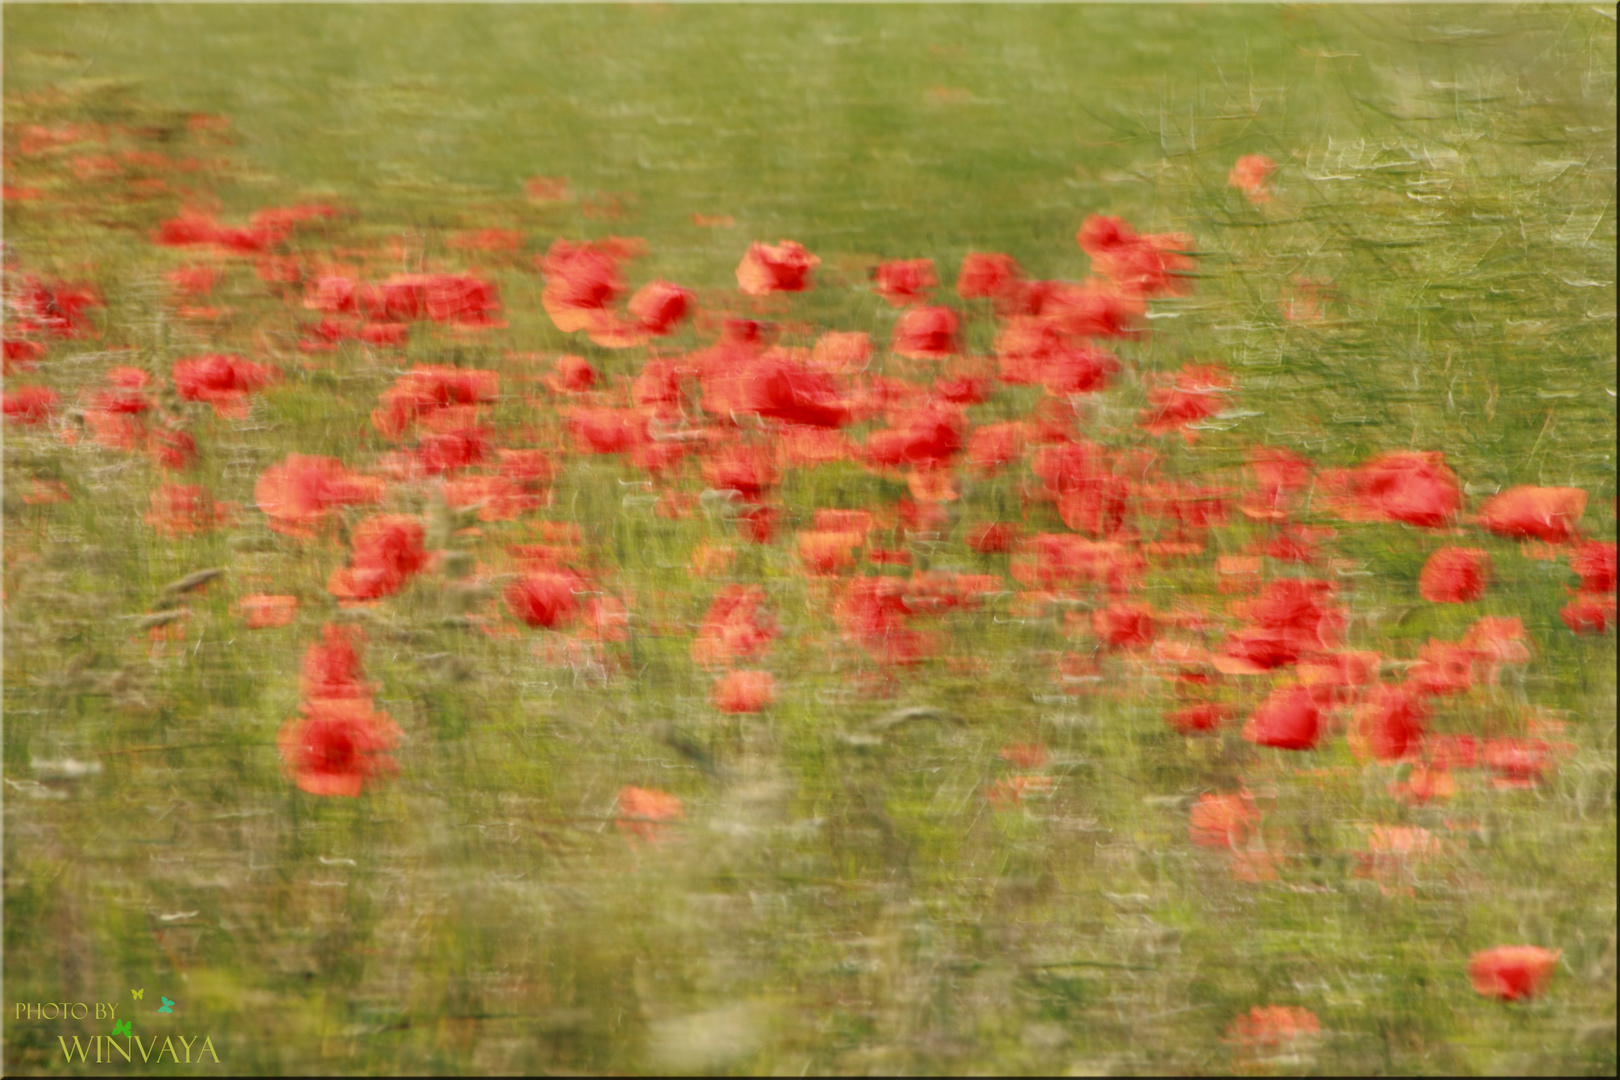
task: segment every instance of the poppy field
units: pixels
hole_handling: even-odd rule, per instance
[[[1615,19],[1607,7],[7,5],[4,14],[4,1067],[14,1074],[100,1071],[143,1038],[206,1037],[217,1060],[134,1059],[140,1071],[252,1073],[1613,1073],[1616,1067]],[[117,1017],[44,1019],[27,1002],[117,1002]]]

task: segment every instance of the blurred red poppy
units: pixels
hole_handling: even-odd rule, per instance
[[[778,245],[752,244],[737,268],[736,277],[740,291],[748,295],[762,296],[777,292],[801,292],[808,288],[810,272],[820,263],[820,259],[795,241],[783,240]]]
[[[874,271],[875,289],[892,307],[908,307],[926,303],[930,292],[938,283],[932,259],[920,259],[891,261],[880,264]]]
[[[1617,575],[1617,544],[1612,542],[1587,541],[1576,546],[1569,554],[1569,564],[1572,570],[1581,577],[1581,591],[1595,593],[1612,593],[1616,591]]]
[[[1006,304],[1018,295],[1023,277],[1022,269],[1012,257],[1006,254],[971,252],[964,256],[956,287],[957,295],[964,300],[980,298],[992,299],[999,305]]]
[[[333,572],[328,582],[328,590],[341,599],[362,601],[379,599],[397,592],[407,580],[425,566],[428,558],[423,546],[424,530],[419,519],[400,515],[380,515],[367,518],[358,524],[353,533],[350,565]]]
[[[1246,794],[1203,794],[1191,808],[1189,816],[1189,832],[1191,841],[1200,846],[1220,848],[1241,848],[1247,845],[1250,834],[1260,821],[1260,815],[1252,799]]]
[[[1562,956],[1561,950],[1550,950],[1528,945],[1498,947],[1473,954],[1468,965],[1468,972],[1475,991],[1482,995],[1508,1001],[1514,1001],[1537,996],[1546,990]]]
[[[1086,219],[1076,237],[1078,244],[1091,258],[1095,272],[1109,279],[1122,290],[1145,296],[1179,294],[1185,291],[1185,275],[1195,268],[1195,260],[1185,253],[1192,247],[1192,238],[1184,234],[1139,234],[1121,218],[1093,215]]]
[[[1092,613],[1093,629],[1099,637],[1110,645],[1123,648],[1137,648],[1151,643],[1155,632],[1155,614],[1151,606],[1120,601]]]
[[[373,711],[369,698],[307,700],[301,707],[302,718],[288,721],[277,738],[284,765],[300,789],[315,795],[356,797],[379,776],[396,774],[398,764],[386,753],[397,745],[402,733],[387,713]]]
[[[1419,576],[1419,592],[1424,599],[1437,603],[1470,603],[1482,597],[1491,577],[1492,565],[1488,553],[1482,549],[1447,546],[1437,550],[1428,558]]]
[[[729,671],[717,680],[712,691],[712,700],[720,711],[728,713],[756,713],[762,711],[775,700],[775,682],[771,672],[754,670]]]
[[[296,617],[298,606],[297,596],[256,594],[241,597],[236,608],[250,630],[279,627],[290,625]]]
[[[1229,173],[1228,184],[1244,193],[1252,203],[1260,204],[1270,201],[1271,193],[1265,184],[1277,167],[1276,162],[1266,155],[1253,154],[1240,157]]]
[[[1441,452],[1399,452],[1383,454],[1352,469],[1326,470],[1319,474],[1319,485],[1325,504],[1349,520],[1395,521],[1430,528],[1442,526],[1455,515],[1462,506],[1462,493],[1455,474],[1447,467]]]
[[[1308,688],[1302,685],[1290,684],[1276,688],[1255,711],[1242,729],[1243,739],[1258,745],[1287,750],[1309,750],[1315,747],[1321,735],[1320,712]]]
[[[954,311],[945,307],[920,307],[906,311],[895,324],[890,346],[896,354],[909,358],[924,360],[941,360],[960,352],[957,337],[959,320]]]
[[[540,571],[526,574],[509,585],[505,592],[506,605],[512,614],[529,626],[550,629],[556,629],[572,623],[579,613],[579,605],[574,594],[583,583],[572,573]]]
[[[322,640],[310,646],[305,652],[302,666],[301,689],[307,699],[369,698],[372,690],[361,682],[362,671],[359,648],[364,639],[358,630],[337,624],[328,623],[322,626]]]
[[[210,531],[228,522],[231,518],[235,504],[223,502],[216,503],[207,487],[200,485],[165,484],[153,490],[148,512],[143,519],[160,534],[172,538],[193,533]]]
[[[1578,634],[1604,634],[1616,615],[1616,602],[1614,596],[1597,596],[1583,593],[1564,606],[1560,611],[1560,618],[1571,631]]]
[[[45,422],[53,415],[59,399],[55,391],[43,386],[22,386],[8,389],[0,396],[5,418],[9,421],[25,425],[35,425]]]
[[[1231,710],[1226,706],[1216,703],[1203,703],[1182,707],[1168,712],[1165,716],[1167,723],[1182,735],[1192,735],[1216,732],[1223,721],[1230,718]]]
[[[968,546],[976,552],[984,554],[1011,552],[1017,539],[1018,528],[1010,523],[998,522],[977,526],[969,530],[966,539]]]
[[[312,537],[316,527],[340,506],[380,502],[385,485],[382,479],[352,472],[335,458],[291,454],[261,474],[255,486],[255,503],[268,518],[271,530],[289,535]]]
[[[655,336],[664,336],[673,332],[676,327],[691,311],[695,298],[692,292],[668,281],[655,280],[640,288],[629,301],[628,312],[636,321],[642,330]]]
[[[208,354],[175,361],[172,372],[177,391],[182,399],[209,402],[218,416],[238,418],[246,414],[244,398],[275,380],[279,374],[272,367],[247,361],[236,355]]]
[[[1494,496],[1479,508],[1478,520],[1481,525],[1497,535],[1519,538],[1532,538],[1554,544],[1577,538],[1581,518],[1584,514],[1588,496],[1582,488],[1518,486]]]
[[[595,329],[607,325],[612,319],[610,308],[627,287],[618,269],[618,259],[598,246],[587,243],[576,244],[558,238],[540,261],[546,280],[541,299],[542,305],[558,329],[566,333]]]
[[[682,802],[677,796],[658,790],[627,786],[620,789],[616,800],[619,814],[614,823],[621,832],[637,836],[650,843],[657,843],[667,838],[668,822],[683,820],[685,816]]]
[[[1233,1021],[1227,1029],[1225,1041],[1236,1044],[1247,1051],[1268,1054],[1295,1049],[1303,1041],[1312,1040],[1320,1034],[1319,1019],[1309,1010],[1297,1007],[1266,1006],[1253,1008]]]
[[[1422,744],[1427,709],[1421,698],[1401,687],[1377,686],[1371,693],[1368,700],[1355,711],[1354,727],[1350,742],[1352,749],[1359,758],[1369,758],[1382,762],[1397,761],[1417,751]]]

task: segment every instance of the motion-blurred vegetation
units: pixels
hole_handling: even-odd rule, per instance
[[[1575,635],[1560,617],[1574,583],[1564,553],[1469,526],[1484,498],[1518,484],[1584,489],[1586,536],[1612,544],[1615,530],[1615,18],[1599,7],[5,5],[6,275],[85,283],[101,296],[94,337],[59,341],[6,382],[49,385],[71,431],[7,424],[4,462],[5,1065],[13,1074],[96,1069],[63,1060],[58,1034],[106,1034],[105,1025],[18,1020],[13,1002],[174,999],[173,1021],[138,1002],[136,1029],[207,1033],[228,1072],[1040,1072],[1611,1073],[1615,1072],[1615,634]],[[1165,483],[1241,485],[1250,447],[1282,446],[1329,470],[1392,451],[1440,451],[1465,486],[1465,516],[1445,533],[1302,508],[1299,522],[1333,531],[1314,566],[1253,558],[1256,576],[1329,578],[1347,615],[1343,644],[1402,668],[1486,615],[1521,619],[1531,660],[1433,707],[1433,732],[1544,739],[1557,761],[1527,788],[1462,771],[1451,800],[1405,803],[1391,795],[1414,766],[1360,761],[1340,732],[1304,755],[1252,746],[1237,731],[1186,739],[1163,720],[1181,691],[1145,653],[1099,648],[1086,601],[1045,603],[963,539],[978,524],[1014,519],[1027,534],[1067,531],[1024,460],[989,478],[963,470],[945,522],[889,540],[921,570],[996,575],[1003,590],[929,625],[935,656],[891,666],[840,640],[826,582],[805,575],[792,536],[821,508],[895,508],[907,482],[847,461],[782,473],[777,541],[751,546],[694,465],[654,485],[621,456],[558,456],[548,508],[508,522],[457,516],[429,484],[390,484],[386,510],[424,517],[439,563],[379,605],[340,608],[327,587],[348,546],[273,533],[254,503],[257,478],[292,452],[379,471],[391,449],[369,421],[380,395],[418,363],[498,371],[490,427],[560,440],[557,400],[539,380],[559,353],[583,355],[609,387],[641,370],[648,349],[608,350],[553,326],[533,260],[558,239],[644,238],[631,277],[681,282],[705,314],[659,346],[666,356],[712,343],[721,311],[781,323],[783,345],[810,346],[823,328],[870,333],[875,372],[927,382],[933,370],[884,351],[897,315],[871,288],[880,260],[933,258],[947,296],[966,252],[1008,252],[1036,279],[1084,279],[1075,231],[1094,212],[1192,238],[1198,266],[1189,295],[1156,298],[1113,386],[1079,406],[1087,436],[1151,458]],[[315,201],[341,212],[290,235],[288,263],[474,269],[499,286],[501,329],[413,326],[408,346],[299,351],[300,292],[229,259],[204,311],[178,312],[166,274],[190,258],[150,239],[184,205],[237,222],[263,207]],[[306,795],[285,775],[276,736],[300,708],[300,659],[330,621],[364,628],[364,676],[401,730],[397,773],[353,800]],[[471,569],[541,535],[539,521],[577,525],[583,562],[630,607],[626,640],[589,643],[479,615],[497,594]],[[147,523],[163,474],[143,455],[109,451],[73,413],[119,365],[141,368],[200,452],[187,478],[220,501],[221,527],[169,535]],[[780,632],[768,657],[778,700],[760,715],[719,713],[690,647],[699,622],[728,582],[760,586]],[[1233,512],[1184,557],[1150,558],[1133,595],[1196,634],[1270,525]],[[1133,426],[1159,375],[1214,363],[1234,378],[1228,404],[1188,441]],[[166,389],[175,359],[232,352],[280,372],[237,419]],[[1268,854],[1260,867],[1189,841],[1189,812],[1201,795],[1246,789],[1255,798]],[[1505,1005],[1469,989],[1470,954],[1517,942],[1563,950],[1548,992]],[[821,257],[812,291],[751,301],[732,276],[749,243],[787,237]],[[1454,532],[1490,554],[1495,578],[1477,603],[1429,604],[1417,592],[1423,560]],[[1318,1035],[1257,1048],[1232,1032],[1257,1005],[1310,1009]],[[685,809],[652,839],[614,824],[624,786],[674,793]],[[1368,837],[1395,826],[1426,830],[1438,846],[1389,876]],[[1028,416],[1041,389],[1007,385],[969,412],[975,426]],[[1241,154],[1274,158],[1270,202],[1254,204],[1227,179]],[[290,626],[247,630],[242,596],[298,596]],[[960,304],[968,353],[989,355],[996,326],[981,302]],[[1243,717],[1270,683],[1232,676],[1211,693]],[[515,252],[455,246],[484,228],[522,234]],[[702,546],[735,548],[729,568],[692,571]],[[214,566],[226,573],[196,589],[172,583]]]

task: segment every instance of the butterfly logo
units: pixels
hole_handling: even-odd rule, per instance
[[[161,1005],[158,1011],[161,1014],[172,1014],[172,1008],[175,1003],[165,996],[160,995]]]
[[[130,1021],[116,1022],[113,1031],[113,1037],[131,1037],[132,1034]]]
[[[142,1000],[144,992],[144,989],[132,989],[131,991],[133,1000]]]

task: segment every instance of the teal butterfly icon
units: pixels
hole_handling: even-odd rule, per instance
[[[161,1005],[158,1011],[161,1014],[172,1014],[174,1002],[165,996],[160,995]]]
[[[113,1037],[131,1037],[132,1033],[130,1020],[121,1022],[116,1022],[113,1031]]]

